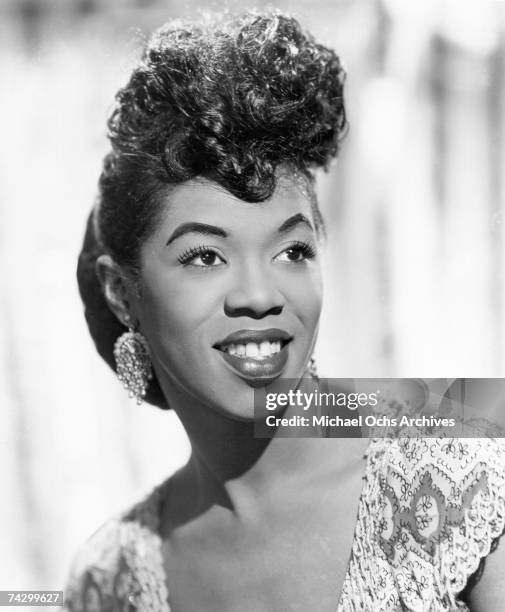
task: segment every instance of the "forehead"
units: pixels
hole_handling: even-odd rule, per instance
[[[166,199],[166,207],[160,223],[164,231],[186,222],[198,222],[218,225],[232,234],[242,231],[249,232],[255,229],[268,231],[277,229],[286,219],[295,214],[302,213],[314,223],[312,206],[303,187],[294,180],[285,179],[280,181],[274,193],[270,199],[257,203],[251,203],[238,199],[219,185],[203,179],[186,182],[174,188]]]

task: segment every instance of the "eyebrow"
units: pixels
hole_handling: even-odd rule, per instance
[[[213,235],[225,238],[229,235],[225,230],[219,227],[208,224],[195,222],[188,222],[180,225],[175,229],[167,241],[166,247],[178,238],[188,233],[199,233],[205,235]],[[286,233],[292,230],[299,225],[306,225],[309,229],[313,231],[313,228],[311,223],[307,217],[301,213],[298,213],[290,217],[279,226],[278,231],[280,233]]]
[[[299,213],[290,217],[285,221],[281,225],[278,229],[278,233],[285,233],[290,231],[299,225],[306,225],[309,229],[313,231],[313,227],[311,223],[307,217],[301,213]]]
[[[178,226],[171,235],[166,244],[168,245],[178,238],[188,233],[198,233],[206,235],[213,235],[226,238],[228,235],[226,231],[219,227],[203,223],[191,222],[185,223]]]

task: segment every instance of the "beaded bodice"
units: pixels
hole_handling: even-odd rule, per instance
[[[337,612],[369,611],[388,612],[408,610],[418,612],[464,611],[468,609],[458,596],[505,527],[505,441],[485,438],[463,439],[445,438],[372,439],[365,456],[366,466],[351,554],[339,602],[335,602]],[[171,612],[169,595],[164,572],[159,531],[162,485],[129,511],[109,521],[90,538],[76,557],[65,594],[67,612],[97,612],[103,610]]]

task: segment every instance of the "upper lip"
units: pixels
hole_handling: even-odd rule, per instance
[[[286,343],[292,339],[292,336],[283,330],[275,328],[271,328],[263,330],[249,330],[247,329],[239,330],[230,334],[225,338],[214,345],[215,348],[221,349],[228,345],[235,344],[260,343],[264,341],[274,342],[279,341]]]

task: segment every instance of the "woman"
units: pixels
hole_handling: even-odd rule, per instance
[[[105,524],[85,545],[75,561],[66,594],[66,610],[246,611],[325,610],[465,610],[461,593],[504,526],[505,479],[502,447],[478,440],[468,441],[464,463],[435,440],[373,440],[368,448],[362,439],[255,439],[253,393],[283,376],[313,390],[318,381],[309,363],[316,338],[322,291],[318,254],[324,229],[314,193],[313,172],[337,154],[346,125],[343,97],[344,72],[337,56],[304,33],[295,20],[279,14],[250,15],[206,26],[168,24],[149,40],[142,61],[120,93],[109,124],[112,149],[104,162],[98,202],[90,217],[77,272],[88,324],[100,355],[114,368],[131,395],[177,412],[192,443],[189,463],[132,509]],[[486,598],[504,595],[491,563],[475,592],[475,609],[498,610],[478,607]]]

